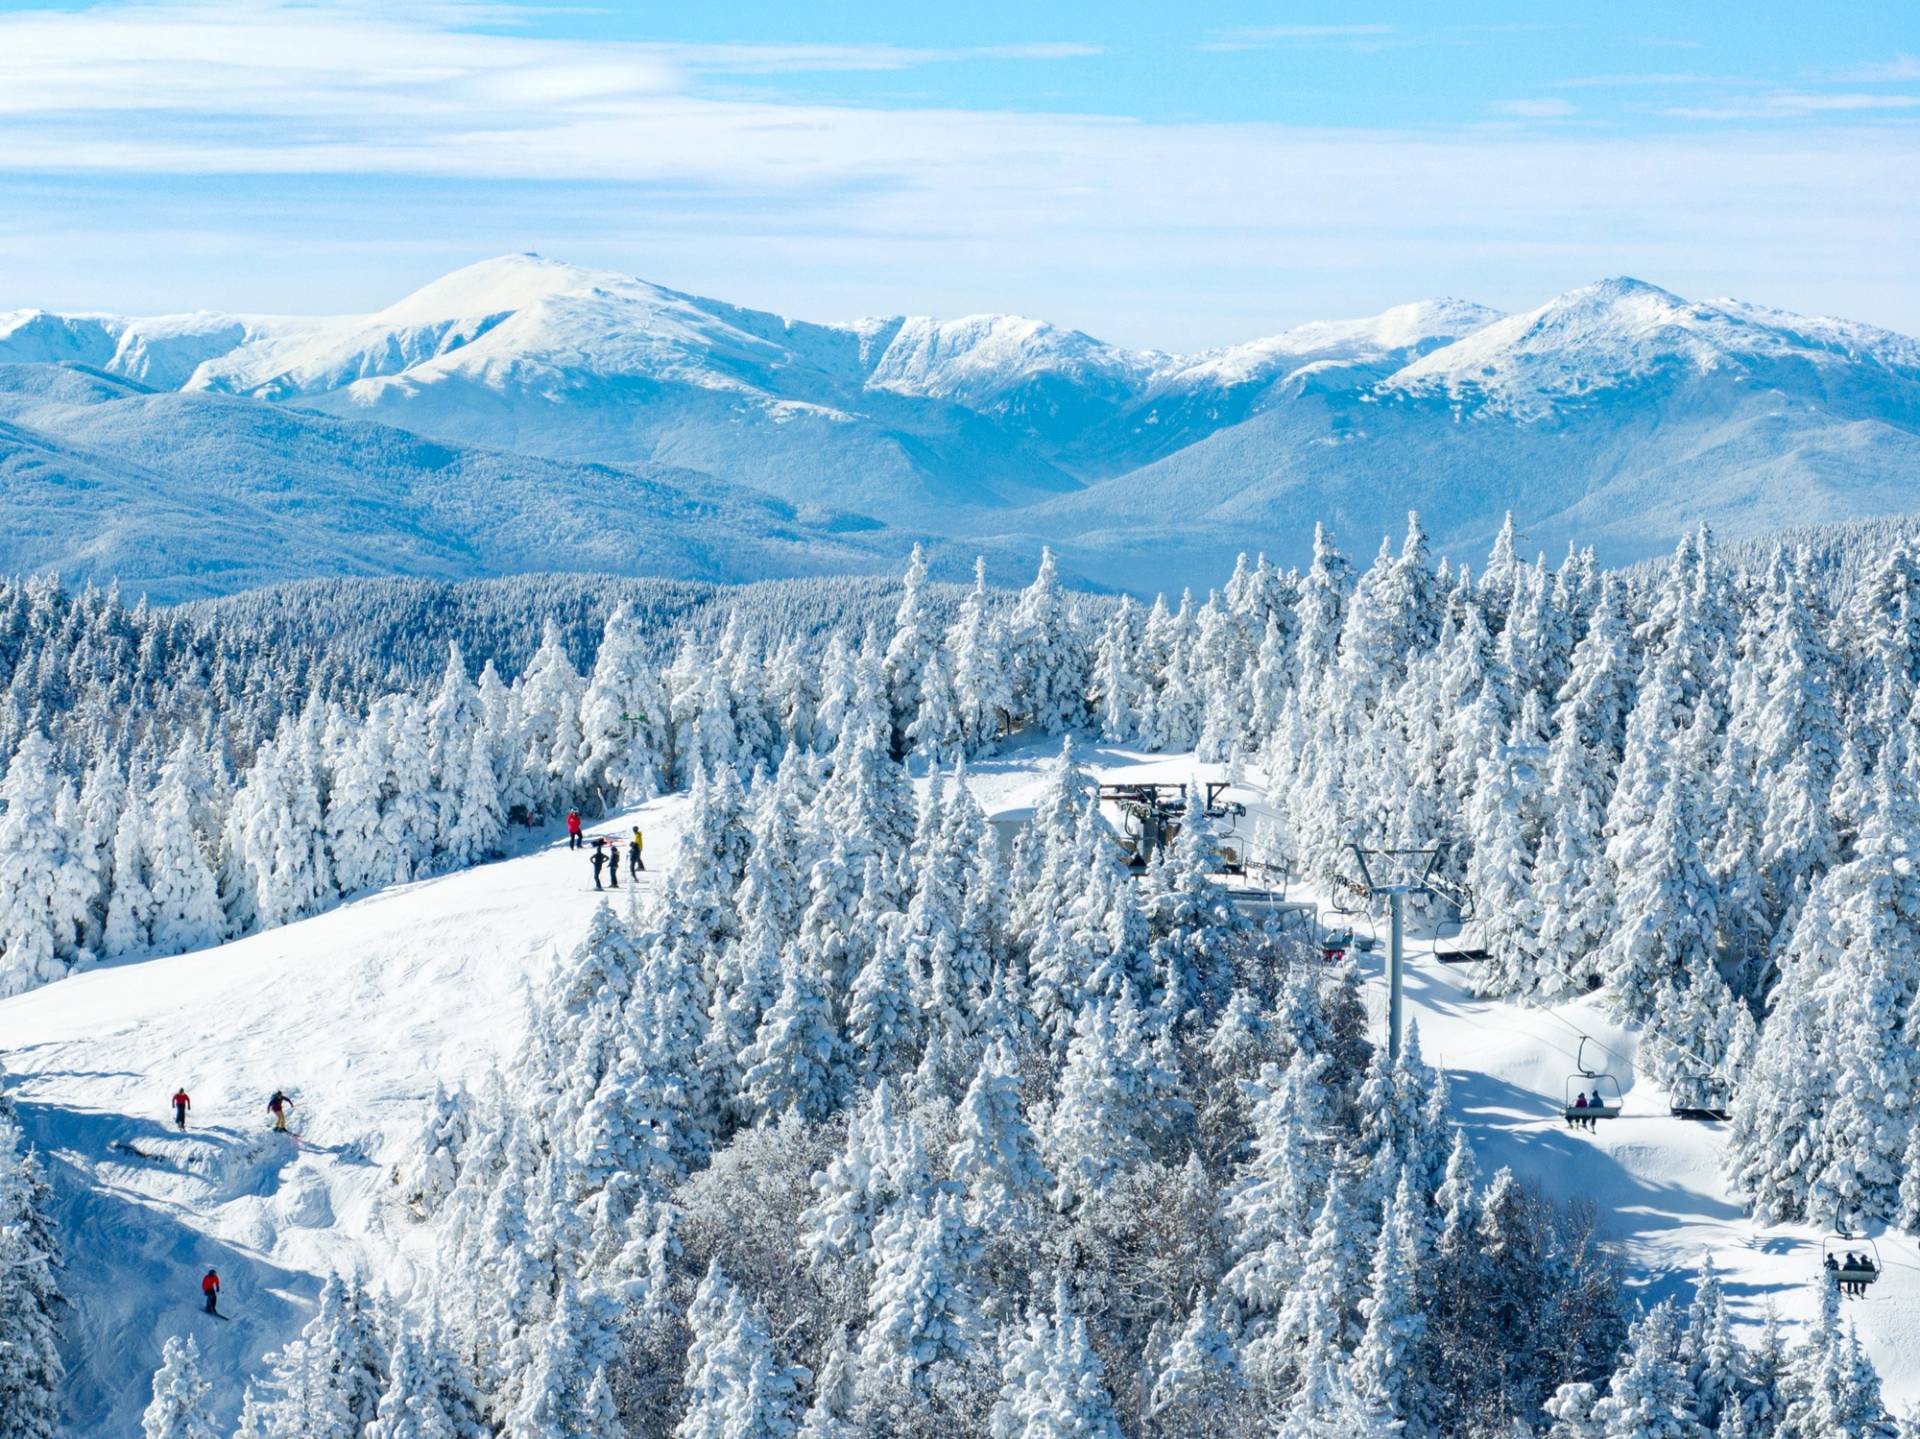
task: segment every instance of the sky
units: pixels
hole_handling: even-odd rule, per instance
[[[1498,4],[1088,3],[926,5],[710,0],[703,4],[295,3],[255,0],[87,4],[0,2],[0,309],[341,313],[374,310],[462,263],[526,249],[805,319],[1021,311],[1129,345],[1188,351],[1442,294],[1518,310],[1605,275],[1630,274],[1698,299],[1726,295],[1920,333],[1920,4],[1883,3]]]

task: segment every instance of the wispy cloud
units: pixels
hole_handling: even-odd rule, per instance
[[[1801,118],[1819,114],[1842,113],[1898,112],[1920,110],[1920,95],[1779,91],[1750,100],[1725,104],[1667,106],[1659,113],[1678,118],[1725,121]]]
[[[116,286],[192,251],[284,288],[289,257],[329,247],[312,268],[355,272],[427,243],[471,254],[530,245],[644,268],[666,279],[818,315],[827,275],[846,304],[1020,305],[1144,343],[1188,343],[1251,330],[1274,305],[1325,314],[1331,278],[1387,300],[1499,278],[1495,301],[1522,300],[1594,275],[1653,268],[1681,288],[1743,289],[1756,273],[1806,274],[1812,254],[1860,292],[1916,293],[1905,261],[1920,223],[1920,130],[1869,108],[1818,127],[1668,125],[1666,134],[1587,133],[1576,125],[1506,124],[1447,132],[1148,120],[895,103],[851,105],[718,93],[708,77],[847,65],[897,69],[989,56],[987,51],[909,51],[885,47],[691,47],[541,38],[507,9],[291,5],[250,1],[0,15],[0,250],[11,303],[42,302],[55,274]],[[1061,47],[1014,47],[1006,58],[1075,64]],[[1339,43],[1425,39],[1375,31]],[[1779,299],[1844,308],[1804,290]],[[219,302],[224,273],[193,297]],[[1777,120],[1788,99],[1761,104]]]
[[[1901,52],[1890,61],[1869,63],[1846,68],[1836,73],[1834,78],[1847,83],[1887,83],[1920,80],[1920,56]]]
[[[1495,102],[1490,106],[1495,113],[1517,118],[1530,118],[1545,119],[1570,117],[1576,112],[1575,106],[1565,99],[1553,97],[1511,99]]]
[[[1760,85],[1764,82],[1749,77],[1691,72],[1635,72],[1578,76],[1556,82],[1563,88],[1597,88],[1678,87],[1684,86],[1740,88]]]
[[[1229,52],[1283,47],[1346,48],[1364,50],[1379,49],[1406,43],[1406,39],[1392,24],[1367,23],[1363,24],[1283,25],[1238,27],[1215,30],[1192,48],[1200,51]]]
[[[1105,53],[1102,46],[1077,42],[1044,42],[949,48],[916,48],[879,44],[829,45],[781,44],[638,44],[638,49],[690,70],[729,74],[764,74],[822,72],[895,71],[936,64],[983,60],[1043,61],[1090,57]]]

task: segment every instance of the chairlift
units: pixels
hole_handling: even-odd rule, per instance
[[[1563,1113],[1568,1123],[1619,1117],[1623,1107],[1623,1099],[1618,1081],[1604,1069],[1593,1068],[1585,1059],[1585,1046],[1593,1042],[1598,1053],[1605,1053],[1603,1047],[1586,1035],[1581,1035],[1576,1057],[1576,1074],[1567,1077],[1563,1099]]]
[[[1822,1271],[1846,1293],[1858,1295],[1881,1277],[1883,1267],[1877,1246],[1872,1239],[1848,1234],[1845,1230],[1837,1230],[1822,1241]]]
[[[1610,1074],[1602,1073],[1571,1076],[1567,1079],[1564,1098],[1564,1116],[1569,1123],[1619,1117],[1624,1106],[1618,1083]],[[1584,1097],[1586,1103],[1579,1102]]]

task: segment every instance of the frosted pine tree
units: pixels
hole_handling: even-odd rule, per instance
[[[948,1157],[951,1177],[966,1188],[969,1220],[989,1233],[1016,1232],[1025,1228],[1054,1182],[1021,1109],[1020,1072],[1013,1052],[1003,1039],[990,1044],[960,1106],[958,1134]]]
[[[469,741],[465,770],[457,787],[446,794],[451,807],[446,814],[442,842],[446,864],[456,867],[472,864],[499,852],[506,822],[491,741],[485,733],[476,731]]]
[[[916,542],[903,577],[902,599],[895,615],[893,632],[883,662],[897,754],[903,752],[907,733],[921,709],[923,677],[942,640],[926,598],[927,565],[922,547]]]
[[[1315,523],[1312,564],[1302,581],[1294,612],[1298,627],[1297,656],[1298,683],[1304,688],[1315,685],[1332,672],[1351,587],[1351,563],[1338,549],[1323,525]]]
[[[1089,700],[1098,721],[1102,738],[1112,743],[1124,744],[1133,740],[1139,731],[1139,709],[1145,684],[1141,671],[1139,617],[1130,597],[1124,594],[1096,643]]]
[[[532,1348],[532,1361],[506,1420],[503,1439],[571,1439],[580,1435],[621,1439],[622,1432],[606,1378],[606,1366],[614,1357],[614,1336],[591,1297],[582,1298],[570,1279],[562,1281],[551,1316]]]
[[[143,1439],[215,1439],[216,1433],[210,1413],[212,1385],[201,1373],[198,1348],[192,1337],[172,1337],[164,1341],[162,1362],[152,1378],[152,1399],[142,1416]]]
[[[574,784],[583,758],[581,715],[585,686],[568,658],[558,626],[549,618],[539,648],[513,690],[518,745],[517,762],[529,801],[537,813],[548,814],[575,802]]]
[[[1754,755],[1764,813],[1761,847],[1757,859],[1764,883],[1770,921],[1777,926],[1797,908],[1813,878],[1836,858],[1837,842],[1827,805],[1839,758],[1839,722],[1831,690],[1832,658],[1805,595],[1791,586],[1780,609],[1773,678],[1759,722]]]
[[[64,1367],[55,1342],[60,1301],[57,1283],[61,1259],[51,1214],[52,1195],[34,1152],[23,1148],[22,1134],[0,1078],[0,1439],[51,1439],[59,1417],[58,1395]]]
[[[204,838],[194,825],[194,811],[207,801],[194,787],[202,768],[183,747],[166,767],[150,802],[144,843],[151,900],[151,946],[160,953],[170,954],[208,946],[225,937],[225,918]]]
[[[913,977],[909,969],[904,915],[889,915],[850,989],[846,1028],[847,1040],[863,1083],[882,1076],[895,1076],[910,1067],[919,1050],[924,1034],[924,1012],[915,999]],[[869,859],[870,870],[878,867],[878,859]]]
[[[1398,1198],[1387,1205],[1373,1252],[1368,1294],[1359,1306],[1366,1326],[1353,1357],[1351,1379],[1361,1405],[1382,1422],[1399,1423],[1420,1419],[1413,1401],[1418,1392],[1419,1375],[1415,1356],[1426,1325],[1417,1291],[1421,1239],[1408,1178],[1405,1174]]]
[[[443,847],[455,826],[461,806],[460,797],[466,787],[474,737],[484,730],[484,714],[479,693],[470,677],[458,644],[450,644],[440,684],[423,712],[431,798],[435,813],[435,847]]]
[[[1275,1316],[1299,1278],[1304,1252],[1329,1178],[1327,1150],[1333,1122],[1327,1080],[1331,1059],[1299,1051],[1284,1073],[1269,1065],[1253,1088],[1253,1153],[1229,1192],[1224,1213],[1231,1238],[1232,1262],[1222,1282],[1223,1290],[1250,1315]]]
[[[998,738],[1010,722],[1013,703],[1008,642],[999,617],[995,614],[986,584],[984,557],[975,562],[975,583],[961,606],[959,617],[947,633],[946,646],[953,663],[953,685],[962,731],[970,752],[977,753]]]
[[[852,1118],[842,1152],[811,1180],[818,1198],[801,1216],[797,1251],[811,1266],[847,1256],[867,1256],[871,1251],[877,1226],[905,1201],[923,1193],[931,1184],[923,1137],[913,1119],[894,1117],[891,1087],[883,1080]]]
[[[671,734],[668,697],[646,652],[643,631],[627,606],[621,605],[609,616],[581,705],[582,757],[577,781],[583,791],[596,795],[604,807],[644,802],[659,792],[671,770],[671,756],[666,752]]]
[[[1148,1158],[1146,1095],[1140,1087],[1136,1057],[1123,1054],[1114,1016],[1115,1003],[1103,997],[1086,1004],[1075,1020],[1058,1094],[1043,1127],[1043,1152],[1056,1178],[1052,1201],[1063,1213],[1102,1196],[1114,1176]]]
[[[1052,1314],[1035,1308],[1012,1341],[1003,1343],[1002,1388],[990,1415],[989,1430],[994,1439],[1122,1439],[1101,1361],[1091,1345],[1084,1320],[1075,1312],[1067,1279],[1063,1272],[1055,1280]]]
[[[375,1421],[365,1430],[365,1439],[456,1439],[460,1432],[445,1407],[437,1377],[416,1335],[403,1327],[395,1338],[387,1387],[380,1397]]]
[[[1224,1432],[1244,1388],[1236,1345],[1211,1297],[1202,1294],[1158,1368],[1148,1399],[1147,1412],[1155,1433],[1174,1439],[1197,1439]]]
[[[91,899],[91,878],[86,856],[75,849],[59,822],[60,782],[53,766],[52,749],[44,735],[34,729],[21,741],[0,785],[0,996],[19,993],[63,976],[71,964],[84,957],[76,945]]]
[[[275,926],[316,912],[333,893],[333,879],[326,854],[324,817],[315,778],[298,726],[287,724],[273,743],[263,748],[228,810],[225,841],[230,898],[228,906],[238,930]]]
[[[1897,1212],[1908,1133],[1920,1125],[1920,1106],[1915,1099],[1915,1037],[1920,1034],[1920,981],[1911,959],[1920,949],[1920,760],[1905,730],[1896,730],[1883,748],[1875,776],[1873,805],[1862,827],[1853,861],[1831,874],[1830,892],[1838,923],[1821,947],[1833,994],[1823,1035],[1832,1072],[1831,1094],[1809,1163],[1812,1214],[1845,1224]]]
[[[1085,655],[1079,644],[1073,613],[1059,582],[1056,562],[1050,548],[1044,548],[1034,581],[1022,593],[1008,620],[1009,666],[1014,709],[1034,727],[1052,734],[1077,727],[1085,715]]]
[[[687,1313],[692,1333],[683,1382],[685,1412],[673,1431],[674,1439],[788,1439],[797,1432],[800,1385],[809,1377],[805,1369],[783,1363],[777,1356],[764,1312],[737,1291],[715,1261],[711,1264]]]
[[[103,933],[105,952],[112,957],[145,951],[151,943],[152,915],[152,896],[146,882],[146,855],[144,839],[147,823],[147,810],[137,790],[117,822],[113,848],[113,879]],[[249,804],[252,798],[243,789],[242,804]]]
[[[909,1406],[924,1397],[926,1386],[937,1378],[940,1366],[965,1366],[972,1356],[979,1330],[978,1304],[971,1277],[980,1257],[979,1235],[963,1214],[959,1196],[950,1189],[942,1189],[929,1200],[916,1196],[888,1216],[877,1228],[874,1241],[874,1277],[867,1296],[868,1323],[862,1333],[860,1357],[863,1385],[870,1394],[885,1395],[884,1404]]]
[[[1666,1300],[1649,1311],[1631,1330],[1627,1350],[1610,1383],[1607,1395],[1593,1407],[1592,1418],[1604,1439],[1695,1439],[1702,1434],[1685,1370],[1679,1361],[1677,1323],[1671,1302]]]
[[[906,730],[907,748],[931,766],[965,754],[966,738],[950,660],[942,647],[930,650],[919,680],[918,706]]]
[[[1709,722],[1706,714],[1673,752],[1643,840],[1634,849],[1634,865],[1620,875],[1617,928],[1600,960],[1610,992],[1624,1014],[1634,1018],[1646,1017],[1663,980],[1682,987],[1691,975],[1711,967],[1715,956],[1717,916],[1713,886],[1702,859],[1704,831],[1700,777],[1690,760],[1705,744],[1699,732]]]

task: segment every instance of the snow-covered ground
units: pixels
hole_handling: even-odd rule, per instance
[[[224,1415],[237,1411],[245,1376],[298,1330],[327,1269],[353,1267],[404,1294],[415,1282],[425,1234],[398,1202],[391,1181],[435,1083],[475,1078],[518,1040],[532,989],[583,931],[597,901],[585,858],[558,840],[521,857],[372,895],[301,923],[200,953],[100,969],[0,1003],[0,1047],[29,1136],[49,1157],[67,1253],[68,1433],[93,1439],[134,1435],[164,1339],[187,1331],[197,1336]],[[1440,965],[1411,943],[1406,997],[1427,1058],[1448,1070],[1457,1118],[1469,1128],[1487,1172],[1504,1163],[1560,1195],[1585,1195],[1602,1208],[1647,1298],[1688,1289],[1701,1251],[1710,1251],[1743,1320],[1757,1326],[1769,1300],[1794,1321],[1813,1314],[1820,1234],[1805,1228],[1755,1226],[1724,1190],[1718,1169],[1725,1127],[1671,1119],[1662,1093],[1630,1072],[1636,1038],[1583,1004],[1536,1012],[1473,999],[1465,967]],[[1887,1272],[1870,1299],[1848,1304],[1897,1408],[1920,1399],[1920,1258],[1911,1239],[1879,1236]],[[1590,1136],[1568,1130],[1557,1112],[1582,1031],[1606,1047],[1625,1097],[1625,1114]],[[1048,746],[975,765],[972,780],[989,813],[1029,802]],[[668,797],[600,828],[609,833],[642,823],[655,867],[671,863],[682,800]],[[1186,780],[1191,761],[1094,750],[1089,757],[1103,778]],[[297,1142],[271,1135],[265,1101],[276,1086],[294,1095]],[[198,1279],[210,1264],[221,1270],[227,1323],[198,1314]],[[187,1135],[173,1131],[166,1099],[184,1084],[196,1106]],[[1384,1004],[1383,947],[1363,957],[1376,1021]]]

